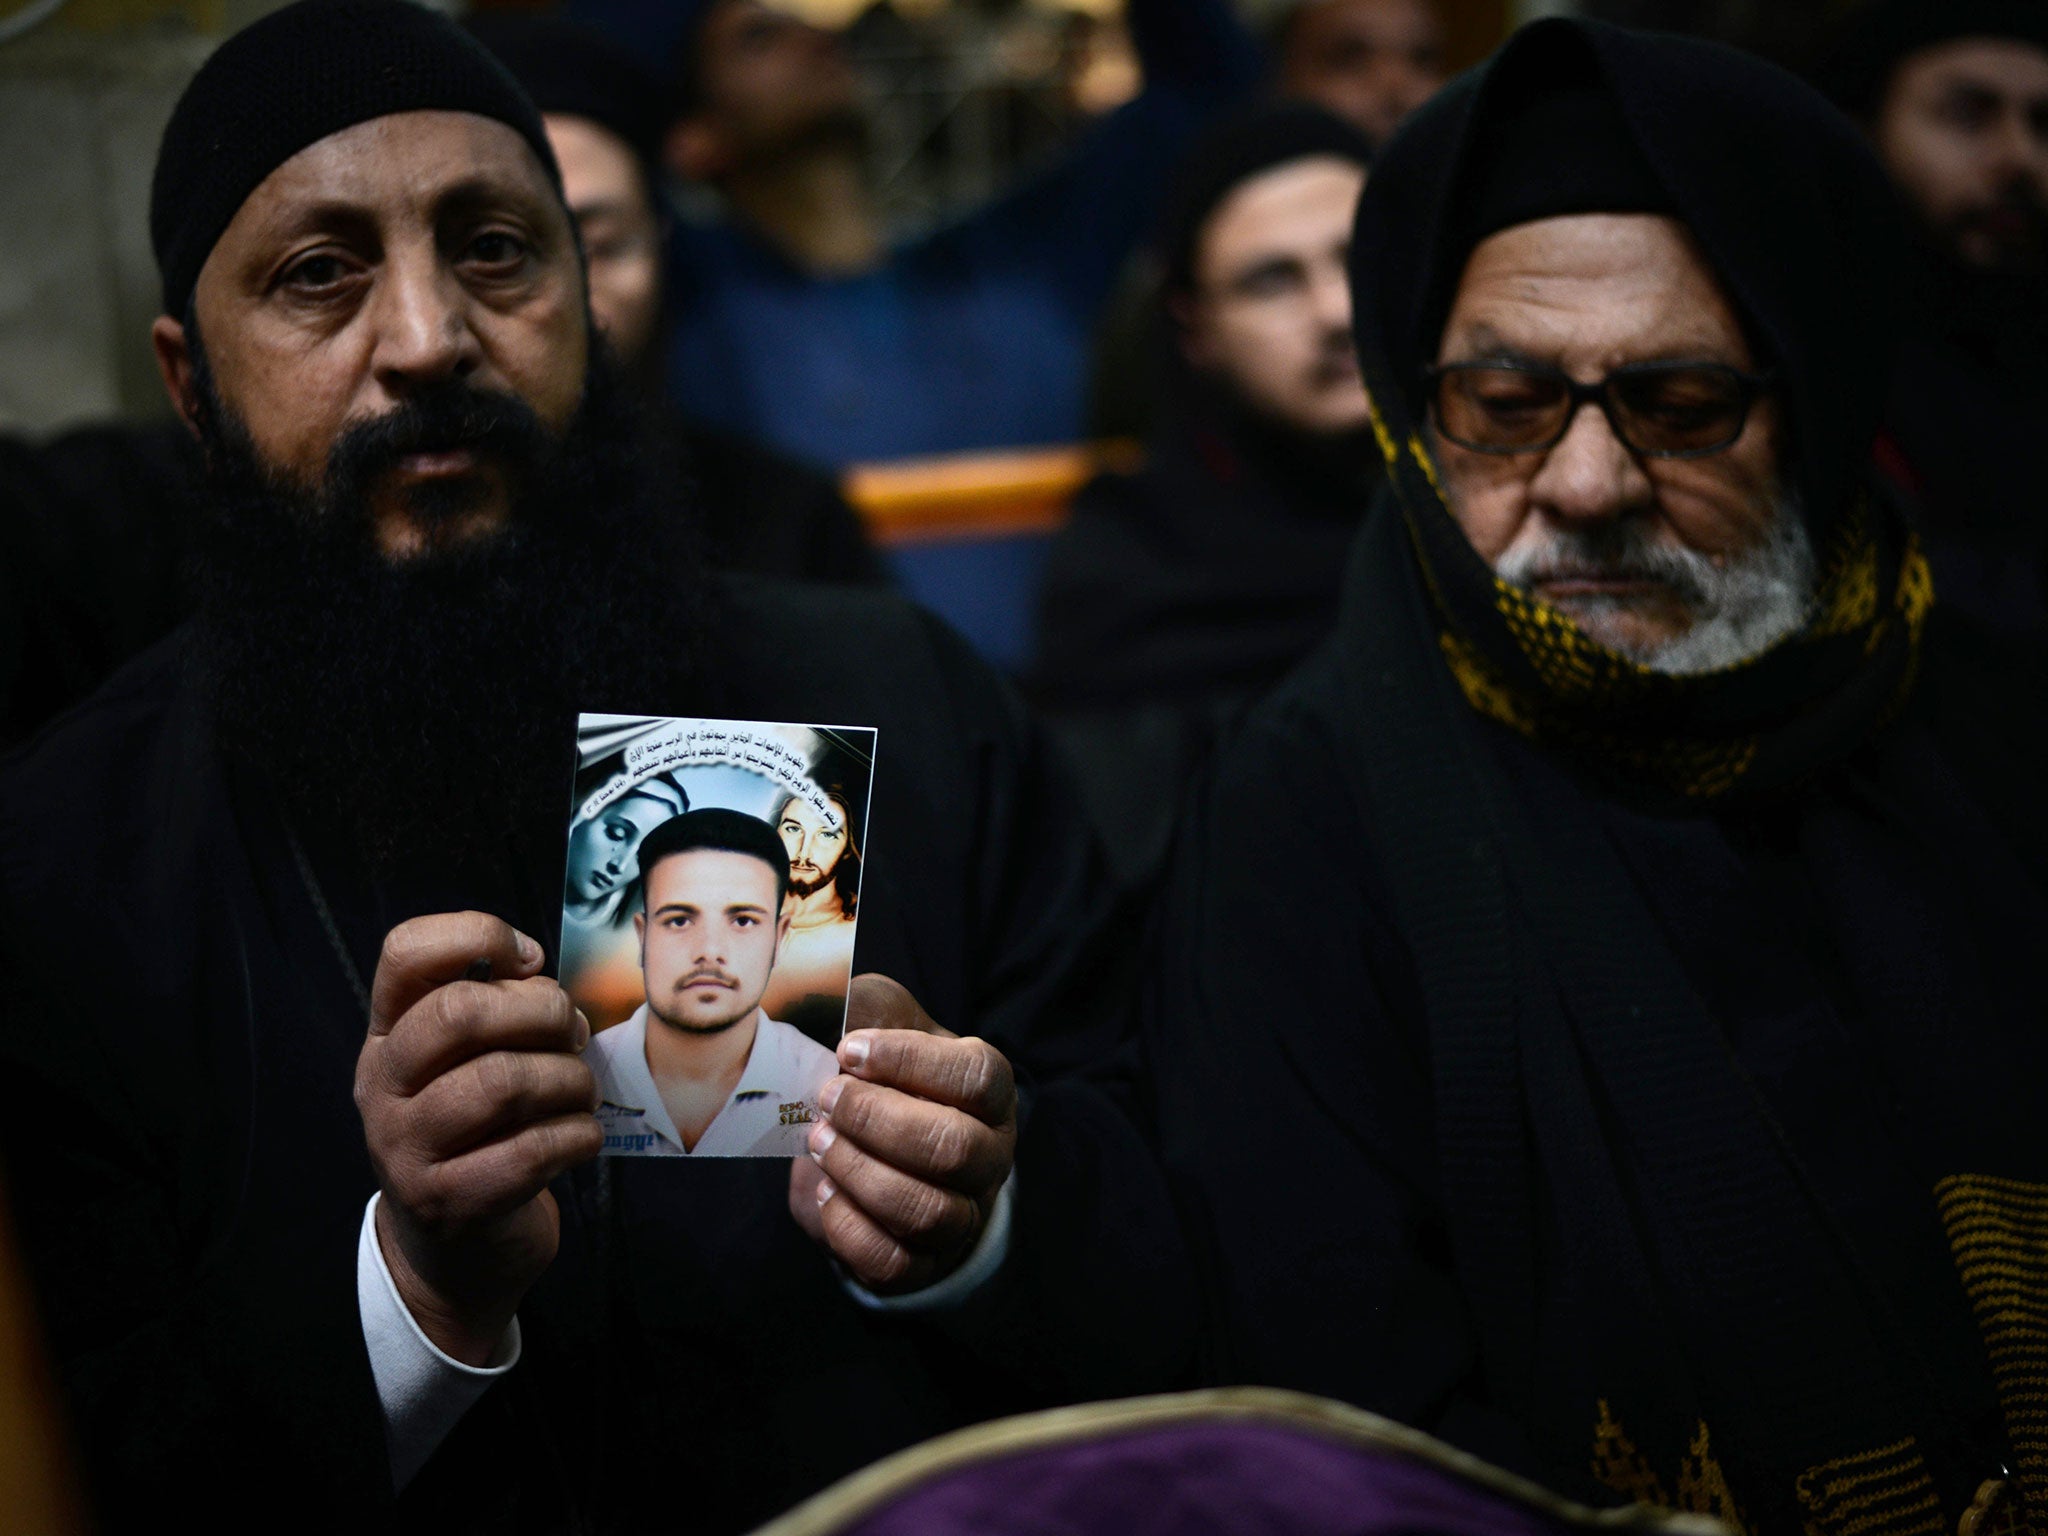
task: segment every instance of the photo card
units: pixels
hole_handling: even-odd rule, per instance
[[[873,728],[586,713],[578,716],[577,759],[569,816],[561,946],[561,982],[594,1030],[583,1057],[599,1078],[605,1155],[789,1157],[803,1153],[821,1087],[837,1072],[836,1044],[844,1030],[876,738]]]

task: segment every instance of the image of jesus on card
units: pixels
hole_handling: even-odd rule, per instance
[[[803,1153],[821,1088],[838,1071],[834,1053],[761,1007],[789,930],[790,857],[778,830],[757,816],[711,807],[673,817],[648,831],[638,846],[642,909],[633,915],[646,999],[630,1018],[593,1036],[584,1056],[598,1079],[606,1153],[683,1156],[794,1156]]]

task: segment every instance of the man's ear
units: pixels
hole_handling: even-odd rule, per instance
[[[151,337],[154,356],[170,400],[189,430],[198,436],[199,408],[193,360],[184,325],[179,321],[166,314],[158,316],[152,324]]]
[[[646,918],[644,910],[633,913],[633,922],[636,940],[640,953],[641,963],[644,970],[645,963],[645,952]]]
[[[713,183],[729,169],[732,159],[726,136],[706,113],[696,113],[677,120],[668,129],[663,140],[663,161],[672,173],[686,180],[701,183]]]

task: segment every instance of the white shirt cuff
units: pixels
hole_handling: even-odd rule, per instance
[[[1009,1251],[1015,1173],[1014,1169],[998,1192],[980,1236],[964,1262],[943,1279],[916,1291],[883,1297],[868,1290],[843,1273],[840,1278],[846,1290],[862,1306],[877,1311],[914,1312],[941,1310],[962,1304],[1000,1271]]]
[[[380,1192],[367,1202],[358,1245],[357,1283],[360,1320],[383,1413],[394,1491],[402,1491],[459,1421],[495,1380],[512,1370],[521,1356],[521,1335],[516,1317],[509,1325],[488,1366],[474,1367],[452,1358],[432,1343],[399,1297],[376,1235],[375,1218]]]

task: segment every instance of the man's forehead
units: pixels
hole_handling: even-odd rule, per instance
[[[1330,40],[1361,38],[1379,46],[1407,46],[1436,44],[1442,28],[1433,6],[1426,0],[1322,0],[1307,7],[1302,18],[1306,27],[1319,27]]]
[[[279,164],[247,198],[224,236],[263,232],[339,210],[430,212],[456,195],[499,195],[561,206],[545,168],[526,140],[506,123],[469,112],[411,111],[369,119],[317,140]]]
[[[2048,49],[2022,39],[1984,36],[1955,38],[1918,51],[1901,62],[1900,73],[1913,72],[1938,85],[1963,84],[2030,95],[2048,94]]]
[[[1365,168],[1335,155],[1316,155],[1283,162],[1246,177],[1221,198],[1203,226],[1202,239],[1209,255],[1238,261],[1256,247],[1259,251],[1284,246],[1291,249],[1307,223],[1338,225],[1348,232],[1357,197],[1365,181]]]
[[[650,887],[659,887],[663,904],[723,905],[745,902],[766,888],[771,896],[777,874],[765,860],[755,854],[723,849],[695,848],[664,857],[648,877]]]
[[[1467,260],[1450,318],[1459,346],[1501,353],[1526,353],[1547,359],[1583,351],[1599,351],[1609,366],[1645,349],[1658,355],[1732,356],[1748,352],[1737,311],[1690,233],[1681,222],[1658,214],[1564,216],[1513,226],[1484,239]]]

